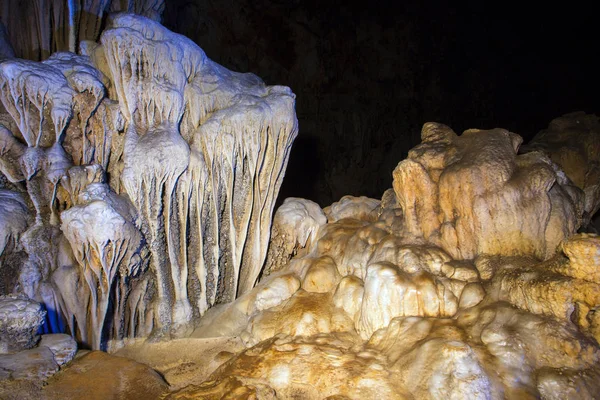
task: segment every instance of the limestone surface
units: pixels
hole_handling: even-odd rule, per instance
[[[283,335],[264,342],[241,353],[214,372],[206,384],[185,388],[170,395],[167,399],[182,399],[201,398],[214,399],[246,395],[275,399],[294,398],[375,398],[380,396],[391,399],[409,399],[413,397],[386,371],[384,357],[374,351],[357,353],[352,350],[353,342],[343,337],[321,335],[310,338],[293,338]]]
[[[52,400],[65,399],[74,400],[84,398],[101,400],[102,399],[141,399],[156,400],[160,399],[167,389],[167,385],[159,374],[144,364],[138,363],[123,357],[112,356],[100,351],[92,351],[77,358],[63,371],[49,379],[46,386],[42,390],[41,395],[46,399]]]
[[[371,199],[364,196],[359,197],[349,196],[343,196],[340,200],[325,208],[324,211],[329,222],[334,222],[343,218],[366,219],[366,220],[375,219],[374,210],[378,209],[381,202],[376,199]]]
[[[548,128],[539,132],[525,148],[529,151],[541,151],[548,155],[552,161],[559,165],[564,173],[576,186],[585,192],[585,209],[588,218],[594,215],[600,208],[600,122],[598,116],[581,112],[574,112],[557,118],[551,121]]]
[[[38,346],[42,347],[46,347],[50,349],[53,355],[55,362],[60,366],[66,365],[68,363],[74,358],[77,352],[77,343],[70,335],[64,334],[47,334],[42,336]]]
[[[0,362],[1,380],[17,380],[40,381],[44,381],[59,371],[59,366],[54,359],[52,351],[46,346],[21,351],[16,353],[0,355]]]
[[[255,289],[230,304],[219,307],[196,333],[202,336],[240,336],[248,349],[227,360],[207,381],[171,393],[171,398],[217,397],[242,395],[270,398],[324,398],[328,396],[344,398],[403,398],[436,399],[447,397],[487,399],[560,398],[593,398],[600,389],[597,378],[600,289],[596,276],[599,269],[597,235],[574,234],[584,212],[581,193],[557,166],[541,153],[516,154],[521,138],[504,130],[468,131],[459,137],[443,125],[425,124],[423,141],[395,171],[394,191],[387,191],[380,202],[348,197],[324,211],[329,221],[319,227],[317,236],[272,275],[264,276]],[[353,363],[357,378],[345,377],[346,360]],[[453,221],[444,221],[445,213],[453,215]],[[379,371],[369,382],[361,379]],[[345,379],[350,383],[340,386],[335,381]],[[366,373],[363,359],[370,359]]]
[[[32,348],[36,345],[39,339],[38,332],[44,321],[46,313],[40,304],[25,297],[21,296],[0,296],[0,354],[5,353],[12,353]]]
[[[298,132],[294,94],[286,87],[266,85],[255,75],[232,72],[210,60],[191,40],[167,30],[154,20],[131,14],[116,14],[107,19],[103,33],[87,16],[78,20],[83,33],[69,24],[67,51],[42,56],[43,62],[19,59],[3,49],[0,70],[0,289],[5,296],[0,297],[0,354],[0,387],[0,397],[14,389],[19,398],[110,398],[421,399],[466,398],[472,399],[595,398],[600,392],[600,238],[584,232],[598,207],[596,117],[582,114],[564,115],[523,149],[521,136],[502,129],[468,130],[459,135],[443,124],[425,123],[421,141],[393,171],[393,186],[378,199],[346,196],[324,209],[310,200],[287,198],[272,217],[293,142]],[[77,342],[89,348],[113,351],[149,365],[97,351],[77,353]],[[110,4],[67,4],[104,12]],[[51,40],[64,40],[65,31],[58,31]],[[139,1],[136,6],[163,3]]]
[[[551,257],[562,240],[574,233],[580,225],[584,204],[583,192],[558,173],[552,161],[540,152],[516,155],[522,140],[520,136],[502,129],[488,130],[469,130],[458,136],[449,128],[440,124],[429,123],[424,125],[421,136],[422,143],[410,151],[408,158],[400,163],[394,172],[394,188],[399,204],[403,211],[406,234],[440,246],[456,259],[473,259],[477,254],[518,255],[529,255],[544,259]]]
[[[271,235],[267,257],[264,268],[263,274],[267,275],[284,267],[289,261],[306,247],[311,247],[318,235],[318,231],[321,226],[327,223],[327,218],[321,208],[315,203],[309,200],[294,198],[287,198],[275,213],[271,230]]]
[[[5,388],[10,390],[10,384],[21,382],[25,383],[29,382],[35,385],[41,384],[57,372],[62,367],[68,364],[74,357],[77,351],[77,344],[71,336],[64,334],[47,334],[41,336],[41,339],[36,347],[14,352],[10,354],[0,354],[0,394],[2,394]],[[21,396],[26,397],[24,393]]]
[[[41,62],[10,58],[0,63],[0,172],[15,190],[0,189],[0,258],[10,257],[19,281],[2,284],[5,292],[19,291],[44,304],[49,311],[45,332],[70,332],[80,341],[96,350],[117,347],[136,337],[168,338],[189,335],[202,315],[213,306],[232,301],[254,287],[266,258],[273,210],[297,129],[294,94],[287,87],[266,85],[255,75],[232,72],[210,60],[196,44],[147,18],[131,14],[113,14],[101,34],[97,25],[69,42],[68,52],[56,52]],[[298,238],[303,246],[325,218],[317,213],[313,225],[304,227]],[[161,11],[162,2],[135,2],[141,14]],[[81,27],[93,22],[83,17]]]

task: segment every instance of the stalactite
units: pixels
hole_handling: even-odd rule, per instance
[[[42,63],[10,60],[0,65],[0,97],[19,129],[2,129],[0,162],[14,181],[24,181],[35,212],[39,236],[62,220],[61,229],[73,252],[40,278],[55,288],[56,296],[47,296],[50,302],[60,304],[62,316],[72,333],[96,348],[117,345],[118,341],[141,336],[184,336],[190,333],[203,314],[215,304],[231,302],[254,286],[266,255],[273,207],[298,127],[294,109],[294,96],[287,87],[268,87],[255,75],[232,72],[211,61],[194,43],[161,27],[158,23],[131,14],[113,15],[98,44],[86,43],[82,48],[84,55],[57,52]],[[140,277],[125,268],[135,256],[151,267]],[[51,274],[64,275],[65,281],[57,282]],[[101,337],[107,324],[108,337]],[[142,257],[142,247],[150,253]]]

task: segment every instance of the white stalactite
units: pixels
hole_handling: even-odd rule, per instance
[[[53,262],[47,273],[33,273],[41,268],[42,257],[30,254],[32,273],[41,282],[31,284],[32,292],[53,287],[45,296],[61,308],[62,318],[73,334],[99,348],[136,336],[183,336],[190,333],[201,316],[213,305],[229,302],[253,288],[266,258],[273,209],[298,127],[294,109],[294,95],[287,87],[267,86],[255,75],[232,72],[210,60],[193,42],[145,18],[127,14],[113,15],[98,44],[87,43],[81,48],[85,54],[56,53],[42,63],[9,59],[0,65],[0,98],[19,129],[0,128],[0,169],[15,182],[24,181],[36,215],[36,230],[30,230],[31,244],[54,230],[60,215],[62,232],[73,251],[61,257],[61,263]],[[151,265],[147,271],[138,275],[126,268],[130,264]],[[105,315],[110,306],[114,312],[111,322]]]

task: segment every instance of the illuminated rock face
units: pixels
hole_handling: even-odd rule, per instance
[[[594,215],[600,208],[600,119],[595,115],[591,115],[580,112],[575,112],[557,118],[551,121],[548,128],[538,133],[526,147],[528,151],[541,151],[545,153],[559,166],[575,185],[585,192],[585,210],[588,218]]]
[[[37,327],[54,332],[66,330],[91,347],[113,349],[131,339],[189,337],[209,342],[216,337],[237,338],[246,349],[236,354],[220,354],[205,364],[216,367],[205,384],[185,387],[166,395],[173,399],[238,397],[277,398],[471,398],[475,399],[588,398],[600,394],[600,237],[575,232],[598,207],[598,181],[593,165],[582,175],[575,155],[559,156],[580,130],[574,118],[593,130],[598,118],[578,114],[562,117],[520,155],[521,137],[504,130],[469,130],[458,136],[445,125],[426,123],[421,142],[395,170],[393,186],[379,199],[346,196],[325,209],[306,199],[287,199],[270,221],[297,128],[293,95],[287,87],[268,87],[254,75],[234,73],[212,62],[195,44],[147,19],[122,13],[113,17],[97,43],[83,41],[80,54],[56,53],[41,63],[8,58],[0,64],[0,168],[2,175],[0,194],[0,278],[5,292],[14,289],[45,305],[45,313],[36,302],[23,327],[6,311],[2,317],[2,351],[26,350],[1,357],[9,376],[44,379],[73,357],[76,347],[66,336],[44,336],[36,350]],[[591,139],[572,146],[594,164],[596,143]],[[156,398],[168,389],[157,374],[150,390]],[[6,300],[4,310],[25,309],[11,297]],[[12,283],[4,271],[16,271]]]
[[[394,190],[404,214],[406,235],[423,239],[444,249],[455,259],[473,259],[477,254],[516,255],[529,255],[545,259],[553,255],[558,244],[565,238],[574,233],[579,226],[584,204],[583,193],[560,173],[550,159],[538,152],[516,155],[522,139],[517,135],[501,129],[487,131],[469,130],[458,136],[449,128],[443,125],[428,123],[422,129],[422,144],[411,150],[407,159],[401,162],[394,172]]]
[[[171,394],[171,399],[244,393],[273,398],[297,395],[304,398],[346,397],[351,398],[374,398],[373,393],[386,393],[385,398],[437,399],[442,397],[489,399],[514,398],[586,398],[600,390],[598,383],[600,286],[598,281],[600,238],[591,234],[574,234],[584,213],[582,195],[561,170],[541,153],[515,154],[521,137],[503,130],[467,131],[460,137],[443,125],[425,124],[423,141],[395,171],[394,191],[387,191],[380,200],[347,197],[323,210],[329,223],[314,225],[316,210],[308,214],[297,198],[285,203],[276,213],[278,221],[294,221],[285,225],[290,248],[295,247],[307,226],[316,226],[310,233],[315,236],[288,263],[262,279],[255,289],[217,312],[194,333],[199,337],[240,336],[249,349],[221,365],[203,386],[191,386]],[[350,365],[361,378],[355,381],[343,374]],[[279,238],[272,243],[279,250],[287,243]],[[341,379],[352,383],[340,386]],[[443,219],[454,214],[454,221]]]
[[[56,53],[41,63],[10,58],[0,63],[0,98],[6,112],[0,113],[0,167],[9,189],[1,189],[0,217],[3,221],[0,254],[24,251],[17,289],[45,304],[49,310],[46,329],[52,331],[68,330],[93,348],[105,348],[107,341],[150,336],[189,335],[199,317],[215,304],[229,302],[253,288],[266,257],[273,209],[297,129],[293,95],[287,87],[266,86],[257,76],[232,72],[211,61],[194,43],[141,16],[118,14],[112,17],[97,43],[82,41],[80,54]]]

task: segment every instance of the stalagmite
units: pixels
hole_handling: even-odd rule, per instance
[[[88,325],[93,348],[100,348],[102,344],[102,335],[105,329],[107,313],[112,299],[117,316],[122,310],[122,303],[126,302],[126,298],[118,298],[125,294],[121,288],[113,289],[113,285],[124,285],[124,282],[137,275],[143,266],[141,257],[143,242],[141,235],[135,226],[124,216],[118,213],[117,209],[109,202],[95,199],[84,205],[72,207],[62,213],[62,230],[73,248],[75,257],[81,266],[83,276],[88,285],[90,296],[91,321]],[[122,314],[116,321],[122,326]],[[79,324],[85,325],[87,321],[78,321]],[[116,298],[111,294],[116,292]]]
[[[268,88],[254,76],[228,71],[209,60],[202,51],[187,39],[169,32],[158,25],[132,16],[123,15],[113,18],[111,28],[103,33],[101,41],[122,112],[129,123],[124,143],[122,180],[125,190],[140,212],[143,232],[149,243],[159,291],[160,326],[173,326],[173,332],[180,335],[186,332],[194,315],[200,315],[216,303],[231,301],[254,285],[266,254],[271,214],[296,129],[292,96],[288,89],[276,87]]]
[[[391,377],[396,383],[395,393],[432,400],[446,396],[488,399],[569,397],[582,398],[598,390],[596,363],[600,354],[597,344],[599,328],[598,236],[574,233],[584,212],[582,194],[556,165],[538,151],[516,155],[521,138],[504,130],[468,131],[460,137],[441,124],[426,124],[423,131],[424,143],[416,147],[395,171],[394,189],[385,193],[381,201],[347,197],[323,210],[329,221],[315,225],[314,214],[296,198],[285,202],[277,212],[272,254],[284,254],[284,260],[274,273],[264,275],[256,288],[227,306],[219,307],[196,333],[200,337],[219,335],[241,337],[248,349],[223,364],[202,387],[191,386],[171,395],[172,399],[199,394],[220,396],[245,391],[261,393],[296,391],[295,381],[277,379],[296,361],[313,373],[327,363],[313,364],[304,356],[335,352],[337,374],[349,354],[379,361],[386,375],[367,385],[371,390]],[[310,399],[326,396],[314,382],[331,382],[329,373],[319,372],[319,378],[303,377],[314,392],[301,392]],[[281,364],[272,344],[284,340],[287,360]],[[308,237],[307,226],[318,226],[315,237],[304,244],[298,238]],[[341,336],[350,342],[345,350],[333,347],[332,343]],[[329,383],[342,396],[351,394]]]
[[[527,151],[541,151],[548,155],[552,161],[559,165],[566,175],[576,186],[584,191],[586,217],[590,219],[600,208],[600,122],[598,116],[578,112],[564,115],[551,121],[547,129],[541,131],[525,146]]]
[[[296,198],[287,198],[274,215],[268,252],[263,272],[265,276],[282,268],[295,256],[304,249],[313,245],[318,236],[319,228],[328,221],[323,211],[316,203],[308,200]]]
[[[19,193],[6,190],[0,188],[0,220],[1,224],[0,239],[0,256],[6,251],[12,251],[21,247],[20,242],[21,235],[25,232],[28,224],[28,208],[23,198]]]

